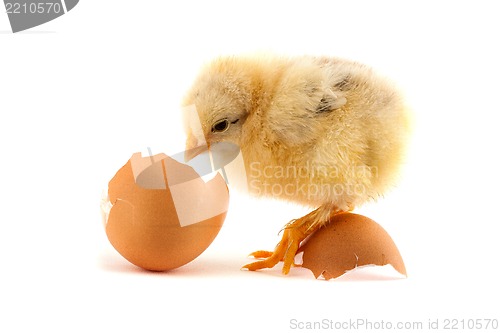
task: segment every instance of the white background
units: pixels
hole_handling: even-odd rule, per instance
[[[425,329],[429,319],[453,319],[499,318],[498,227],[499,173],[498,169],[500,52],[497,45],[500,26],[497,1],[274,1],[117,1],[81,1],[71,12],[51,22],[22,33],[12,35],[6,14],[0,13],[0,306],[0,331],[11,332],[114,332],[255,331],[291,332],[290,320],[306,321],[367,319],[373,321],[423,321]],[[378,221],[393,237],[403,256],[410,276],[404,280],[392,271],[363,270],[332,281],[316,280],[306,269],[293,269],[288,277],[281,276],[280,267],[258,273],[238,270],[252,260],[245,256],[256,249],[272,249],[279,239],[278,232],[285,223],[308,212],[305,208],[273,201],[249,199],[232,190],[229,214],[219,235],[208,250],[190,264],[169,273],[152,273],[136,268],[121,257],[108,242],[101,223],[99,199],[109,180],[134,152],[152,150],[174,153],[184,146],[178,104],[201,64],[214,56],[256,51],[341,56],[367,63],[399,84],[415,113],[415,134],[401,184],[381,201],[356,210]]]

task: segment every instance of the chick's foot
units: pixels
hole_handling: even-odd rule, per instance
[[[282,274],[288,274],[292,265],[294,264],[294,259],[300,244],[305,238],[316,230],[320,225],[318,224],[312,225],[303,222],[303,218],[301,219],[295,220],[288,224],[284,230],[283,236],[273,252],[269,251],[257,251],[249,254],[255,258],[263,260],[248,264],[242,267],[242,269],[247,269],[253,271],[265,268],[273,268],[278,262],[282,261],[284,262],[282,270]]]
[[[328,223],[333,216],[346,211],[331,203],[327,203],[299,219],[293,220],[287,224],[284,230],[283,237],[276,247],[274,251],[258,251],[254,252],[250,255],[257,259],[263,259],[243,266],[242,269],[246,269],[253,271],[265,268],[273,268],[280,260],[284,262],[282,270],[282,274],[288,274],[292,265],[294,265],[294,259],[298,249],[302,241],[322,226]],[[347,205],[348,211],[353,209],[353,205]]]

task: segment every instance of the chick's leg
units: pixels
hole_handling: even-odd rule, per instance
[[[300,244],[304,239],[322,226],[328,223],[331,217],[343,211],[330,204],[326,204],[321,206],[317,209],[301,218],[292,221],[285,226],[283,236],[273,252],[267,251],[257,251],[249,254],[255,258],[264,260],[258,261],[244,266],[241,268],[253,271],[265,268],[272,268],[280,261],[284,262],[282,270],[283,274],[288,274],[292,265],[293,265],[295,256]]]

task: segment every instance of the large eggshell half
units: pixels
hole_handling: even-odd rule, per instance
[[[170,270],[189,263],[205,251],[215,238],[222,226],[228,209],[229,197],[227,186],[222,176],[218,175],[206,183],[190,166],[178,162],[163,154],[143,157],[137,152],[116,174],[109,183],[108,194],[109,203],[103,205],[109,212],[104,211],[106,234],[113,247],[125,258],[132,263],[147,270],[158,271]]]

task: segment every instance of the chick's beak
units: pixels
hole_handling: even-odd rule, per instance
[[[209,150],[209,148],[208,143],[204,140],[200,140],[195,136],[191,134],[189,134],[187,139],[186,142],[184,157],[185,162],[188,162],[200,154]]]

